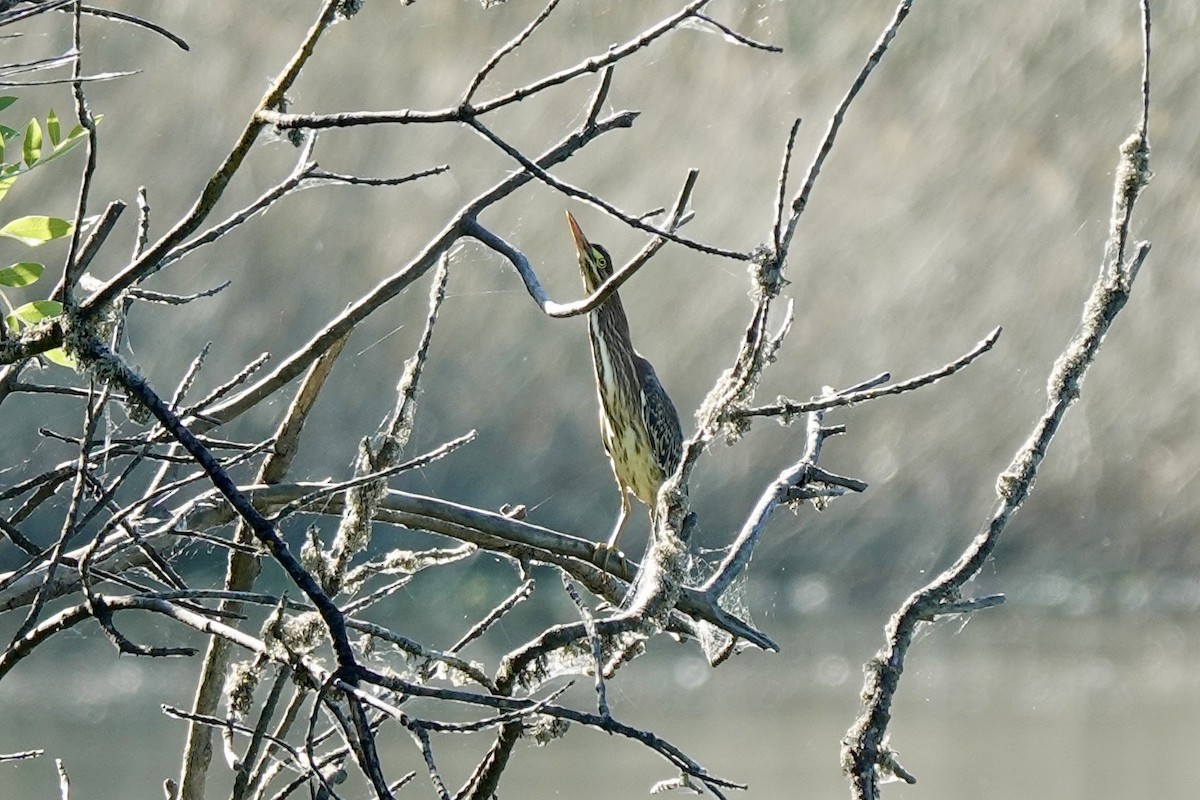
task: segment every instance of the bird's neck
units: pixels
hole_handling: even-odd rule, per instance
[[[588,315],[589,323],[589,331],[593,338],[600,336],[599,329],[629,331],[628,319],[618,293],[613,292],[605,301]]]
[[[608,344],[618,338],[629,341],[629,329],[626,314],[618,297],[615,293],[588,315],[589,335],[592,347],[593,362],[601,392],[601,401],[608,409],[617,399],[608,395],[613,391],[619,391],[634,384],[632,352],[613,351]]]

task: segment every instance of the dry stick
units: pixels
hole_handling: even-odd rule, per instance
[[[74,82],[77,81],[81,83],[105,81],[138,74],[137,70],[109,72],[64,79],[54,78],[42,80],[28,80],[24,81],[0,80],[0,86],[12,87],[50,86]],[[64,64],[67,59],[63,58]]]
[[[160,269],[169,266],[202,247],[218,240],[229,232],[250,220],[255,215],[264,212],[282,198],[307,184],[320,182],[382,186],[396,186],[424,178],[439,175],[449,170],[449,165],[441,165],[394,178],[368,178],[336,174],[321,170],[309,158],[316,139],[315,135],[307,138],[306,144],[294,170],[289,176],[244,208],[232,214],[228,218],[167,252],[161,259]]]
[[[460,672],[474,682],[491,691],[495,690],[493,682],[478,668],[467,661],[449,654],[430,649],[411,639],[380,625],[363,620],[351,619],[347,623],[350,628],[391,643],[411,657],[433,663],[441,664]],[[428,675],[423,668],[422,675]]]
[[[129,289],[128,296],[134,299],[149,303],[167,305],[185,305],[192,302],[217,295],[232,285],[232,280],[228,279],[209,289],[200,291],[185,295],[171,294],[137,288]]]
[[[59,780],[59,790],[61,800],[69,800],[70,794],[70,780],[63,761],[61,758],[55,758],[55,765]]]
[[[251,776],[249,783],[252,798],[261,798],[272,778],[284,767],[284,761],[277,756],[280,750],[287,749],[295,758],[299,755],[285,740],[296,720],[308,694],[307,690],[294,685],[292,696],[273,732],[267,738],[269,743],[264,757],[260,762],[259,766]]]
[[[564,587],[581,618],[585,633],[590,645],[590,652],[593,664],[595,689],[597,696],[597,710],[602,716],[609,717],[611,713],[607,702],[604,669],[602,654],[602,643],[597,631],[594,618],[590,610],[565,573],[560,573]]]
[[[244,383],[269,362],[271,355],[267,352],[263,352],[244,366],[232,377],[218,385],[199,401],[179,411],[181,417],[199,415],[203,409],[216,402]],[[339,348],[336,342],[330,349]],[[331,364],[326,365],[327,369]]]
[[[962,356],[938,369],[892,385],[880,387],[873,385],[854,391],[848,390],[830,397],[821,397],[805,402],[783,399],[772,405],[733,410],[730,415],[734,417],[773,416],[789,416],[842,406],[850,406],[885,396],[902,394],[936,382],[963,369],[979,357],[993,348],[1002,332],[1002,328],[997,327]],[[884,373],[881,380],[874,380],[869,383],[875,384],[890,380],[890,374]]]
[[[388,788],[376,751],[374,732],[366,713],[366,702],[360,692],[347,692],[348,706],[350,713],[349,720],[342,712],[340,707],[333,702],[326,703],[326,711],[334,718],[342,732],[342,740],[350,744],[350,753],[359,769],[368,777],[380,800],[392,800],[393,796]],[[331,679],[330,684],[339,687],[348,686],[345,682],[336,680],[336,676]]]
[[[747,47],[773,53],[782,53],[784,48],[760,42],[736,31],[724,24],[705,14],[697,12],[693,16],[705,24],[717,29],[726,39]]]
[[[304,738],[304,750],[307,763],[315,765],[318,761],[316,754],[316,742],[315,732],[321,708],[326,703],[325,696],[331,683],[329,676],[324,676],[319,682],[315,699],[309,715],[307,729]],[[327,796],[336,796],[327,778],[324,770],[318,769],[313,769],[310,774],[317,779]],[[353,749],[352,745],[346,740],[348,746],[346,752]]]
[[[792,212],[782,236],[778,238],[779,244],[778,251],[781,256],[787,253],[798,222],[806,207],[816,180],[826,159],[830,152],[848,109],[883,56],[911,9],[912,0],[901,0],[893,18],[885,28],[855,80],[831,117],[826,133],[806,174],[802,187],[792,201]]]
[[[126,206],[125,201],[115,200],[109,203],[80,249],[78,256],[66,261],[63,275],[51,296],[62,302],[67,293],[68,283],[72,288],[97,254],[108,237]],[[83,224],[77,220],[76,225]]]
[[[221,729],[229,733],[239,733],[249,736],[254,735],[254,730],[244,725],[227,718],[198,714],[163,703],[160,708],[163,714],[169,717],[201,724],[206,727]],[[271,743],[272,748],[287,749],[297,764],[304,762],[298,751],[293,748],[283,739],[264,732],[262,738]]]
[[[559,0],[550,0],[546,7],[515,37],[496,51],[476,74],[469,84],[460,101],[461,107],[469,104],[474,94],[486,78],[502,59],[522,44],[548,17],[558,4]]]
[[[477,431],[471,431],[466,434],[451,440],[422,455],[377,471],[359,475],[351,479],[327,485],[296,498],[281,508],[271,518],[277,522],[286,516],[326,500],[332,495],[354,491],[364,486],[375,483],[396,474],[423,467],[446,456],[475,439]],[[347,506],[354,504],[352,499]]]
[[[560,180],[525,156],[519,149],[505,141],[476,118],[472,116],[463,121],[486,139],[494,144],[530,173],[547,185],[568,196],[582,200],[604,211],[609,215],[631,227],[654,235],[699,252],[739,261],[751,261],[752,254],[708,245],[659,228],[642,221],[638,216],[625,212],[597,195]]]
[[[785,213],[787,181],[790,170],[791,159],[802,120],[798,117],[792,125],[785,148],[778,183],[774,219],[772,227],[772,243],[776,253],[783,253],[783,218]]]
[[[367,440],[362,441],[355,469],[356,485],[347,487],[346,506],[326,560],[325,578],[331,591],[340,591],[350,559],[368,547],[371,540],[371,522],[380,498],[387,488],[385,474],[393,474],[406,467],[400,463],[400,457],[409,440],[414,422],[419,381],[427,358],[438,313],[445,298],[449,271],[449,254],[442,254],[431,283],[428,309],[424,325],[415,353],[405,364],[396,387],[397,398],[390,421],[382,432],[382,441],[375,453]],[[407,462],[408,468],[419,467],[450,452],[457,447],[457,443],[447,443],[430,454]],[[470,439],[463,437],[459,442],[464,443]]]
[[[231,230],[247,221],[256,214],[264,211],[276,202],[299,186],[305,178],[309,170],[316,166],[311,160],[316,143],[316,135],[306,138],[296,160],[296,164],[286,178],[262,194],[248,205],[232,214],[225,220],[212,226],[205,231],[163,252],[158,261],[156,271],[167,267],[203,246],[219,239]]]
[[[535,587],[534,579],[530,578],[525,580],[522,584],[478,622],[447,650],[447,653],[454,654],[460,651],[473,641],[479,638],[493,625],[520,602],[528,598]]]
[[[0,25],[10,25],[27,18],[41,14],[51,10],[61,9],[65,6],[73,4],[74,0],[49,0],[49,2],[35,5],[28,9],[21,11],[8,11],[16,2],[5,2],[4,7],[4,12],[0,19]]]
[[[314,362],[307,372],[275,434],[276,444],[259,469],[258,482],[267,485],[279,482],[285,475],[297,452],[301,433],[318,396],[348,339],[348,335],[339,339]],[[181,770],[179,800],[204,800],[208,766],[211,758],[211,728],[192,724],[189,728]],[[219,704],[230,652],[228,641],[220,637],[210,639],[198,682],[192,710],[198,714],[214,714]],[[235,549],[229,553],[224,587],[230,591],[245,591],[251,588],[260,571],[259,554]],[[243,522],[234,537],[237,544],[247,545],[254,541],[253,531]],[[243,610],[240,601],[221,602],[220,609],[224,612],[238,614]]]
[[[948,613],[961,613],[996,604],[996,596],[976,601],[960,599],[961,588],[985,565],[1010,520],[1030,494],[1041,463],[1070,406],[1078,399],[1081,383],[1117,313],[1125,306],[1135,277],[1150,251],[1149,242],[1138,242],[1129,261],[1122,260],[1137,197],[1150,178],[1147,127],[1149,103],[1150,11],[1148,0],[1141,2],[1143,43],[1142,114],[1135,133],[1122,144],[1115,180],[1111,226],[1099,275],[1084,306],[1082,324],[1052,368],[1047,387],[1048,405],[1028,439],[996,482],[999,501],[992,516],[955,563],[925,587],[912,594],[893,616],[886,627],[886,644],[867,665],[863,692],[863,711],[843,739],[842,763],[851,785],[852,796],[861,800],[877,800],[882,773],[896,775],[911,783],[916,779],[901,769],[886,742],[892,704],[917,625]]]
[[[127,24],[146,29],[162,36],[170,41],[182,50],[189,51],[189,46],[185,40],[163,27],[146,19],[124,12],[84,5],[81,10],[84,14]]]
[[[290,670],[281,665],[278,669],[274,680],[262,707],[259,711],[259,716],[246,748],[235,771],[234,785],[231,794],[231,800],[245,800],[250,788],[250,777],[259,762],[259,754],[265,739],[268,735],[267,729],[278,705],[284,689],[290,681]]]
[[[449,792],[437,766],[433,755],[431,741],[427,730],[423,728],[409,729],[417,742],[427,767],[430,780],[440,800],[451,800]]]
[[[466,233],[491,248],[510,261],[517,270],[528,292],[545,314],[553,318],[568,318],[588,313],[601,305],[658,252],[667,242],[666,238],[657,236],[647,243],[631,261],[617,270],[597,287],[593,293],[582,300],[569,303],[557,303],[549,298],[528,259],[521,251],[491,231],[485,228],[474,219],[467,221]],[[674,233],[689,217],[686,209],[699,174],[698,169],[689,170],[665,228]]]
[[[81,80],[82,72],[81,3],[76,0],[73,11],[72,28],[73,47],[75,55],[72,66],[72,91],[79,123],[87,133],[85,148],[86,158],[79,189],[71,239],[60,285],[53,296],[63,305],[64,310],[70,312],[75,306],[74,287],[82,272],[82,267],[79,262],[82,227],[87,210],[89,192],[96,167],[97,136],[95,122],[88,107]]]
[[[810,412],[806,433],[806,446],[799,461],[786,469],[767,488],[758,501],[753,511],[746,521],[726,556],[716,571],[700,590],[715,603],[750,560],[752,552],[768,521],[779,504],[787,502],[792,491],[814,479],[814,472],[826,431],[822,426],[823,410]],[[865,484],[855,490],[863,491]]]

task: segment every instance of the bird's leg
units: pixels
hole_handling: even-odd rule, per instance
[[[627,491],[622,491],[620,512],[615,525],[606,546],[610,550],[615,551],[617,543],[630,510],[630,503]]]
[[[622,491],[621,498],[621,508],[614,528],[607,542],[599,543],[595,546],[596,555],[601,557],[600,566],[607,571],[608,567],[608,562],[612,555],[617,552],[616,545],[626,519],[630,510],[630,504],[627,492]]]

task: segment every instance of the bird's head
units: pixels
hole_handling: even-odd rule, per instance
[[[590,293],[595,291],[603,281],[613,274],[613,266],[611,258],[606,249],[597,244],[589,243],[572,214],[568,211],[566,215],[573,239],[577,250],[580,268],[586,290]]]

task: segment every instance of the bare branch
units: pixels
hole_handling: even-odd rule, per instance
[[[1084,306],[1082,324],[1052,368],[1047,385],[1047,407],[1007,469],[999,476],[996,488],[999,500],[991,517],[952,566],[904,601],[887,626],[885,645],[867,667],[862,711],[843,741],[843,769],[850,780],[853,797],[868,800],[878,799],[881,773],[894,772],[895,754],[885,745],[892,704],[917,625],[945,614],[989,607],[1001,601],[999,596],[964,600],[959,592],[977,575],[994,550],[1013,515],[1020,509],[1032,490],[1041,463],[1070,406],[1079,398],[1081,381],[1099,353],[1105,334],[1129,297],[1132,282],[1150,250],[1149,242],[1140,242],[1130,262],[1118,260],[1129,233],[1133,205],[1150,177],[1145,127],[1149,87],[1149,3],[1142,0],[1143,42],[1142,116],[1133,135],[1122,144],[1114,181],[1113,222],[1099,275]]]
[[[507,143],[475,117],[469,117],[465,122],[519,163],[526,171],[548,185],[567,195],[584,201],[600,209],[629,226],[657,236],[696,251],[734,260],[747,261],[753,258],[751,254],[734,251],[709,245],[679,236],[671,231],[661,229],[643,222],[639,217],[623,211],[599,196],[559,180],[521,153],[519,149]]]
[[[561,304],[549,299],[527,257],[519,250],[472,218],[465,222],[465,233],[491,248],[509,260],[517,270],[527,290],[547,316],[554,318],[566,318],[585,314],[598,307],[640,269],[668,240],[660,235],[648,242],[632,260],[617,270],[591,294],[582,300],[571,303]],[[694,169],[689,171],[666,227],[672,231],[676,230],[690,218],[686,211],[699,171]]]
[[[793,401],[781,398],[777,403],[771,405],[732,410],[730,415],[735,418],[763,416],[792,416],[842,406],[849,406],[886,396],[902,394],[934,383],[959,371],[993,348],[1003,330],[997,327],[962,356],[935,370],[889,386],[877,388],[878,384],[891,379],[888,373],[866,382],[866,386],[851,388],[830,396],[822,396],[806,402]]]
[[[694,26],[704,31],[706,25],[714,28],[728,40],[734,43],[756,49],[774,53],[783,53],[783,48],[758,41],[736,31],[726,25],[703,13],[697,13],[692,16],[701,24],[689,22],[685,23],[684,27],[690,27]]]
[[[810,164],[801,189],[792,200],[790,217],[779,241],[777,252],[782,255],[787,253],[801,215],[807,206],[815,182],[832,147],[849,108],[886,52],[891,42],[911,10],[912,0],[901,0],[897,7],[893,18],[887,25],[851,86],[830,119],[826,133],[813,160]],[[786,176],[781,176],[782,182]]]
[[[182,50],[186,51],[190,49],[186,41],[160,25],[141,17],[124,12],[90,6],[82,6],[82,12],[87,15],[108,19],[146,29],[166,38]]]
[[[460,101],[460,105],[465,106],[469,105],[474,94],[486,78],[505,56],[516,50],[549,16],[558,4],[559,0],[551,0],[544,9],[515,37],[496,51],[476,74],[468,86]]]

